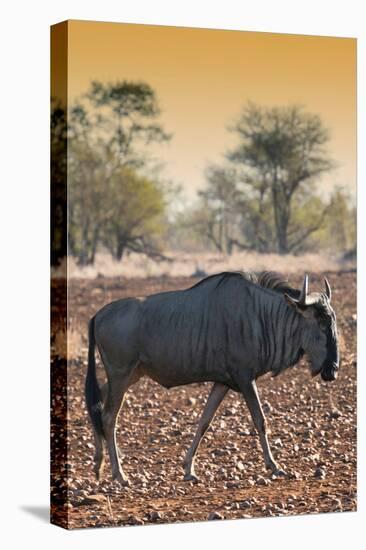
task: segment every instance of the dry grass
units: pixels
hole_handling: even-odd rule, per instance
[[[131,254],[120,262],[114,261],[109,254],[101,253],[97,254],[96,261],[93,266],[80,267],[76,263],[74,258],[69,257],[68,274],[69,278],[86,278],[91,279],[98,276],[113,277],[143,278],[155,276],[180,277],[190,277],[199,270],[207,275],[227,270],[251,270],[255,271],[274,270],[287,274],[309,271],[314,272],[330,271],[353,267],[351,263],[346,264],[335,257],[328,256],[324,254],[306,254],[301,256],[269,254],[260,254],[253,252],[238,252],[230,256],[217,253],[169,252],[165,253],[172,261],[157,262],[139,254]],[[53,272],[53,276],[63,276],[64,268],[62,267]]]
[[[81,356],[81,351],[83,348],[83,339],[82,332],[80,327],[75,325],[76,326],[70,326],[67,331],[63,329],[58,330],[55,334],[54,341],[51,347],[52,355],[60,357],[66,359],[76,359]]]

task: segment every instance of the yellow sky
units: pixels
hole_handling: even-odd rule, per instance
[[[304,105],[307,110],[319,114],[332,133],[329,149],[339,168],[319,183],[322,189],[328,189],[334,184],[348,185],[354,192],[356,184],[356,39],[338,38],[168,27],[110,23],[71,21],[68,27],[68,87],[71,100],[86,91],[91,80],[112,81],[119,79],[144,80],[155,89],[163,113],[160,119],[166,131],[174,133],[171,142],[156,149],[165,164],[164,174],[175,182],[183,184],[188,197],[193,197],[194,191],[204,185],[204,169],[211,162],[221,162],[223,154],[237,142],[235,136],[227,131],[226,127],[237,118],[243,105],[249,100],[268,106],[295,103]]]

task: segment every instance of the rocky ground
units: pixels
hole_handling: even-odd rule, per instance
[[[311,377],[304,362],[276,378],[266,376],[258,381],[258,389],[271,433],[270,441],[275,458],[288,474],[287,478],[275,478],[266,472],[258,439],[244,402],[238,394],[229,391],[200,447],[196,462],[196,472],[201,480],[197,483],[183,481],[182,459],[192,439],[211,384],[194,385],[166,390],[145,377],[129,390],[120,418],[117,439],[123,458],[124,469],[131,482],[131,488],[121,488],[111,479],[108,459],[102,480],[98,483],[93,474],[93,437],[85,407],[83,394],[86,370],[86,330],[88,318],[104,304],[114,299],[191,286],[197,280],[190,278],[177,278],[134,280],[111,278],[71,281],[69,296],[71,327],[82,334],[80,347],[69,362],[67,377],[67,411],[64,373],[66,362],[57,356],[52,359],[53,387],[59,391],[52,401],[52,437],[54,452],[53,470],[69,475],[65,482],[59,474],[52,484],[52,507],[53,521],[74,528],[97,526],[125,525],[291,515],[356,510],[356,274],[352,272],[335,272],[326,274],[332,284],[341,342],[342,365],[338,380],[330,384]],[[312,287],[321,284],[320,276],[313,274],[310,279]],[[62,435],[67,436],[67,455],[62,447]],[[293,276],[290,281],[300,286],[301,277]],[[103,380],[103,367],[98,367],[98,376]]]

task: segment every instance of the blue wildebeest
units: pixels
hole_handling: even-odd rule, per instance
[[[224,272],[204,279],[188,289],[161,293],[141,298],[122,299],[106,305],[90,320],[88,369],[86,381],[86,401],[95,436],[95,472],[98,479],[102,468],[105,441],[109,452],[113,478],[125,486],[129,483],[121,467],[115,437],[116,421],[126,390],[145,374],[166,388],[193,383],[210,381],[214,383],[199,423],[197,432],[184,460],[185,480],[195,480],[194,459],[198,446],[216,411],[229,389],[239,392],[244,396],[260,439],[266,467],[279,475],[284,475],[273,458],[266,434],[266,424],[256,388],[256,378],[270,372],[275,375],[296,364],[305,353],[309,359],[312,376],[320,373],[323,380],[331,381],[336,378],[339,365],[339,355],[335,312],[331,306],[331,287],[325,278],[325,293],[308,293],[308,275],[305,276],[301,291],[292,288],[276,274],[267,272],[258,277],[253,274]],[[96,378],[95,355],[96,343],[107,375],[107,382],[101,391]]]

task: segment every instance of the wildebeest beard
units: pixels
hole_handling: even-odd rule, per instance
[[[327,355],[321,367],[320,372],[321,378],[325,381],[332,381],[336,379],[338,373],[340,360],[339,356],[338,339],[335,320],[326,310],[321,304],[320,306],[316,308],[316,317],[319,322],[329,322],[330,318],[330,325],[327,326],[326,333],[326,345]]]
[[[321,378],[325,381],[332,381],[336,379],[338,374],[339,366],[339,360],[338,347],[337,336],[335,332],[331,326],[327,331],[327,357],[323,364],[321,371]]]

